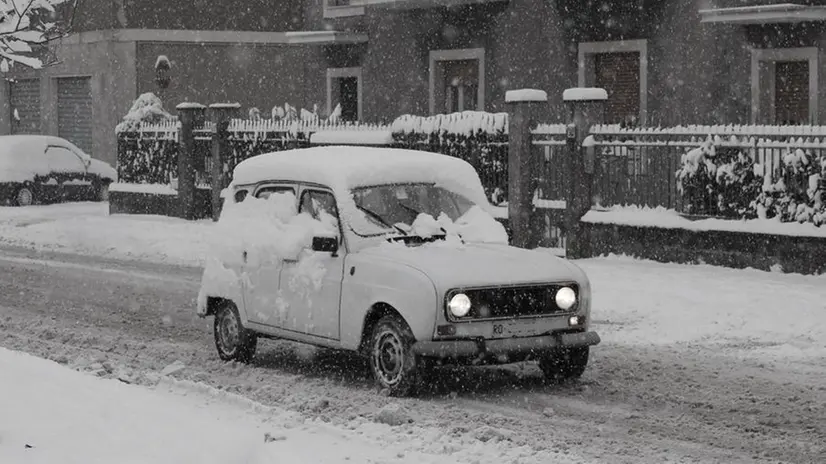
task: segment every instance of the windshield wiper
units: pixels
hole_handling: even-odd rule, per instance
[[[386,227],[395,229],[399,232],[406,236],[408,235],[406,231],[400,227],[396,225],[392,225],[380,215],[363,206],[356,204],[356,207]]]

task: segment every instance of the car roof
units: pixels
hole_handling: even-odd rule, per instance
[[[394,148],[354,146],[321,146],[317,147],[272,152],[252,157],[237,164],[233,174],[233,185],[247,185],[272,180],[297,181],[324,185],[343,193],[355,187],[385,184],[426,182],[450,186],[452,190],[478,203],[486,200],[478,174],[470,164],[456,157],[423,151]]]
[[[0,136],[0,154],[11,155],[18,154],[24,154],[19,151],[21,148],[42,149],[49,145],[53,145],[69,147],[81,153],[84,152],[67,140],[56,136],[32,134],[16,134],[14,135],[4,135]]]

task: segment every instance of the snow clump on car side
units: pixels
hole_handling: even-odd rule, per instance
[[[314,236],[337,236],[334,218],[328,218],[322,213],[321,220],[315,219],[306,213],[297,214],[295,194],[289,193],[276,193],[265,199],[250,196],[240,203],[226,202],[216,228],[217,235],[224,238],[206,261],[197,303],[197,314],[206,314],[207,297],[219,297],[238,302],[241,298],[241,282],[245,277],[239,270],[249,270],[271,265],[279,266],[284,258],[298,260],[297,269],[307,271],[298,275],[300,284],[319,286],[325,272],[309,251]]]

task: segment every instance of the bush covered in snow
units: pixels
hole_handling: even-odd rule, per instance
[[[154,94],[150,92],[140,95],[135,101],[126,116],[124,116],[123,121],[116,126],[116,132],[126,132],[130,131],[134,132],[140,129],[141,124],[156,124],[173,120],[173,116],[164,110],[162,101]]]
[[[818,226],[826,223],[826,194],[824,194],[823,181],[826,177],[826,156],[817,156],[810,151],[799,148],[789,150],[784,154],[778,180],[773,183],[767,179],[761,192],[752,205],[760,218],[778,218],[783,222],[811,222]]]
[[[425,117],[406,115],[397,118],[392,124],[393,137],[395,146],[434,152],[452,156],[465,160],[475,167],[479,174],[487,196],[492,203],[496,204],[507,201],[508,181],[508,122],[507,113],[491,113],[472,111]]]
[[[736,147],[727,147],[709,139],[700,146],[689,151],[682,156],[682,164],[677,173],[678,189],[682,192],[685,203],[682,211],[689,214],[741,219],[766,218],[776,218],[783,222],[811,222],[817,225],[826,224],[826,209],[824,205],[823,180],[826,175],[826,156],[819,156],[800,148],[788,148],[782,159],[782,166],[776,173],[766,172],[765,166],[755,163],[751,155]]]
[[[736,148],[718,146],[712,140],[708,140],[700,146],[689,151],[682,156],[682,164],[677,173],[678,188],[682,193],[685,201],[684,212],[689,214],[714,216],[728,218],[756,218],[756,212],[751,204],[761,191],[762,177],[755,174],[755,163],[749,155]]]

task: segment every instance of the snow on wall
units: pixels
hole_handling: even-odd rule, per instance
[[[326,130],[313,133],[310,138],[310,142],[314,144],[334,144],[357,145],[391,145],[393,142],[393,136],[391,131],[387,130]]]
[[[582,218],[582,222],[591,223],[600,223],[644,227],[654,227],[670,229],[682,229],[698,231],[719,231],[740,232],[754,234],[764,234],[796,236],[826,237],[826,228],[804,223],[783,223],[778,220],[764,219],[742,220],[707,219],[694,221],[681,217],[677,211],[660,207],[654,208],[631,206],[615,206],[606,210],[591,210]]]
[[[122,192],[141,193],[161,195],[176,195],[179,193],[169,185],[163,184],[142,184],[120,183],[112,183],[109,187],[109,192]]]
[[[481,131],[490,134],[508,134],[508,114],[503,112],[497,113],[491,113],[475,111],[465,111],[456,113],[435,115],[426,117],[410,115],[404,115],[399,117],[391,124],[392,133],[422,133],[426,134],[435,133],[457,134],[468,135]]]

